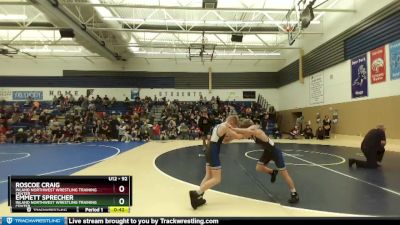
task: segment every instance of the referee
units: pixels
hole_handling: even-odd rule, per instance
[[[377,163],[382,161],[385,150],[384,146],[386,145],[385,129],[383,125],[378,125],[377,128],[370,130],[366,135],[363,140],[361,145],[361,149],[366,158],[366,161],[358,160],[349,157],[349,168],[355,163],[358,168],[376,168],[381,166]]]

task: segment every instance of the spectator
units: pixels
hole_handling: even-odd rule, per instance
[[[103,122],[100,127],[99,130],[99,136],[100,140],[104,141],[107,140],[107,142],[110,138],[110,132],[109,125],[105,122]]]
[[[10,130],[7,130],[5,134],[6,138],[6,143],[14,143],[14,139],[15,137],[13,129],[8,129]]]
[[[303,125],[302,127],[303,124],[304,116],[299,116],[296,120],[296,124],[299,130],[302,131]]]
[[[53,96],[52,104],[53,106],[57,106],[59,103],[59,101],[56,95]]]
[[[94,99],[94,103],[98,105],[102,104],[103,100],[102,99],[99,95],[97,95],[95,101]]]
[[[50,121],[49,129],[51,130],[52,138],[52,143],[55,143],[57,140],[57,144],[58,143],[63,134],[61,127],[59,123],[55,117],[54,119]]]
[[[131,105],[130,104],[130,100],[127,96],[124,101],[124,104],[127,106]]]
[[[115,97],[113,97],[110,102],[110,105],[111,107],[115,105],[117,101]]]
[[[168,132],[168,139],[173,140],[175,140],[177,137],[177,131],[175,127],[173,128],[171,128]]]
[[[111,102],[110,101],[110,100],[106,94],[103,99],[103,104],[107,109],[109,107]]]
[[[0,122],[0,133],[6,134],[5,133],[7,132],[7,128],[2,124]]]
[[[88,110],[91,111],[96,111],[96,104],[94,102],[90,102],[88,106]]]
[[[63,104],[65,99],[63,95],[61,93],[60,96],[58,98],[58,104]]]
[[[83,102],[85,98],[83,95],[80,95],[80,96],[77,101],[76,103],[77,105],[81,105]]]
[[[7,140],[7,138],[5,134],[5,133],[0,132],[0,144],[5,144]]]
[[[42,130],[41,135],[42,133],[41,142],[44,143],[51,143],[51,137],[50,139],[51,132],[50,130],[46,131],[47,130]]]
[[[201,116],[198,121],[198,126],[200,130],[200,135],[203,141],[203,151],[205,151],[208,145],[208,142],[211,136],[211,127],[213,126],[212,122],[209,118],[207,111],[207,109],[206,109],[202,111]]]
[[[34,101],[31,109],[32,112],[36,110],[39,110],[40,108],[40,102],[38,101]]]
[[[297,139],[296,136],[298,136],[300,132],[298,127],[296,124],[294,127],[289,133],[290,137],[289,135],[289,139]]]
[[[268,113],[271,120],[276,123],[276,111],[274,107],[275,106],[270,106],[268,110]]]
[[[153,132],[153,139],[156,140],[160,140],[161,130],[160,123],[156,123],[155,126],[154,124],[152,128]]]
[[[319,126],[316,132],[316,138],[319,140],[323,140],[325,135],[325,132],[322,126]]]
[[[116,115],[112,115],[111,118],[112,118],[110,122],[109,121],[110,137],[111,139],[116,141],[117,139],[118,141],[118,127],[120,124],[118,120],[117,119]]]
[[[324,134],[325,138],[330,138],[331,122],[331,121],[328,115],[325,115],[325,117],[323,121]]]
[[[180,134],[180,139],[187,140],[189,140],[189,128],[185,123],[181,123],[180,128],[179,126]]]
[[[61,131],[62,134],[60,138],[59,138],[57,143],[70,142],[74,141],[73,140],[73,134],[74,136],[72,124],[68,124],[68,125],[63,127]]]
[[[161,130],[160,136],[160,140],[168,140],[166,129],[166,128],[162,123],[160,126],[160,132]]]
[[[73,103],[74,105],[76,101],[74,96],[70,93],[69,96],[69,103],[73,105]]]
[[[32,142],[35,143],[42,143],[42,132],[39,128],[33,136],[33,138]]]
[[[278,126],[276,123],[273,131],[273,134],[272,134],[275,139],[281,139],[282,137],[282,135],[278,128]]]
[[[17,133],[14,138],[14,143],[27,143],[28,135],[24,132],[23,128],[19,128]]]
[[[141,141],[149,142],[148,141],[150,140],[150,136],[148,130],[149,129],[145,129],[143,133],[141,135]]]
[[[130,130],[128,124],[127,124],[124,122],[122,122],[119,126],[119,139],[120,141],[128,143],[129,142],[133,141],[133,138],[129,131]]]
[[[82,110],[85,111],[89,109],[89,101],[87,97],[84,97],[82,102],[81,105]]]
[[[307,139],[313,139],[314,137],[313,131],[309,124],[306,124],[306,126],[304,130],[303,129],[303,134],[306,140]]]
[[[33,102],[33,100],[34,100],[32,96],[28,96],[25,102],[24,106],[32,106]]]
[[[83,128],[82,124],[78,121],[77,121],[73,129],[74,129],[73,140],[76,143],[80,143],[84,141],[83,134]]]

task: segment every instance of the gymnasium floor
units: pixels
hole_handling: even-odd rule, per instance
[[[10,215],[6,201],[6,178],[8,174],[45,174],[64,175],[68,174],[81,175],[133,175],[133,206],[129,216],[177,216],[254,217],[351,216],[400,216],[400,182],[398,174],[400,167],[400,142],[396,140],[389,140],[382,168],[377,170],[348,169],[347,158],[352,157],[362,158],[357,147],[361,141],[361,137],[339,136],[330,140],[324,141],[310,140],[279,140],[290,174],[294,180],[301,199],[300,203],[292,207],[287,204],[288,188],[279,175],[276,184],[269,184],[268,177],[254,171],[256,160],[261,152],[258,147],[247,141],[231,143],[222,149],[221,156],[223,167],[222,184],[215,189],[206,193],[207,205],[193,211],[189,202],[188,191],[196,188],[204,174],[204,158],[201,154],[199,141],[157,141],[146,143],[94,143],[63,145],[0,145],[0,198],[2,202],[0,209],[0,215]],[[79,214],[79,216],[106,216],[99,214]],[[126,213],[117,216],[128,216]]]

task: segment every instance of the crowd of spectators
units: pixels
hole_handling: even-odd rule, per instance
[[[0,104],[0,143],[55,143],[92,141],[121,140],[127,141],[140,140],[149,140],[149,128],[147,122],[152,119],[148,115],[153,103],[152,99],[147,97],[143,99],[136,99],[132,102],[128,98],[123,101],[117,101],[114,97],[110,99],[107,95],[103,97],[98,96],[89,98],[82,96],[76,99],[73,95],[64,96],[60,95],[53,98],[52,102],[39,102],[30,97],[23,103],[16,102],[10,103],[3,101]],[[132,135],[130,139],[127,139],[128,135]]]
[[[24,102],[16,102],[8,103],[3,100],[0,104],[0,143],[64,143],[94,141],[122,141],[126,142],[137,141],[186,139],[191,140],[198,139],[202,131],[198,124],[202,116],[207,116],[212,125],[223,122],[228,115],[235,112],[232,106],[236,103],[223,102],[217,97],[213,97],[209,100],[201,96],[199,101],[192,102],[174,101],[147,97],[143,99],[137,98],[132,101],[128,98],[119,102],[114,96],[110,99],[107,95],[103,97],[97,96],[88,98],[84,96],[77,98],[71,95],[63,96],[54,96],[52,102],[39,102],[30,97]],[[155,121],[156,113],[150,110],[157,105],[161,110],[159,120]]]
[[[134,141],[167,140],[181,139],[186,140],[195,140],[202,136],[203,128],[202,121],[207,120],[208,126],[213,126],[224,121],[228,115],[237,113],[242,119],[251,119],[257,124],[270,136],[274,138],[282,138],[277,121],[277,113],[272,105],[266,109],[256,102],[223,102],[216,96],[208,100],[202,97],[197,101],[170,101],[163,98],[159,99],[147,97],[141,99],[137,97],[132,101],[127,97],[123,100],[117,100],[114,96],[110,99],[107,95],[103,96],[89,97],[81,96],[77,99],[72,95],[60,96],[54,96],[52,102],[39,102],[30,97],[24,102],[16,102],[8,103],[4,101],[0,102],[0,143],[55,143],[97,141],[120,141],[127,142]],[[294,139],[300,135],[308,139],[316,138],[321,139],[329,137],[330,123],[329,118],[325,118],[315,135],[308,123],[303,131],[296,125],[289,133],[289,138]],[[158,118],[156,118],[156,112],[151,110],[154,105],[160,109]]]

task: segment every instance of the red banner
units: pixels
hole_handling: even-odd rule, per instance
[[[371,82],[372,84],[386,81],[386,72],[385,53],[385,47],[383,46],[381,47],[371,51],[370,54],[371,75]]]

